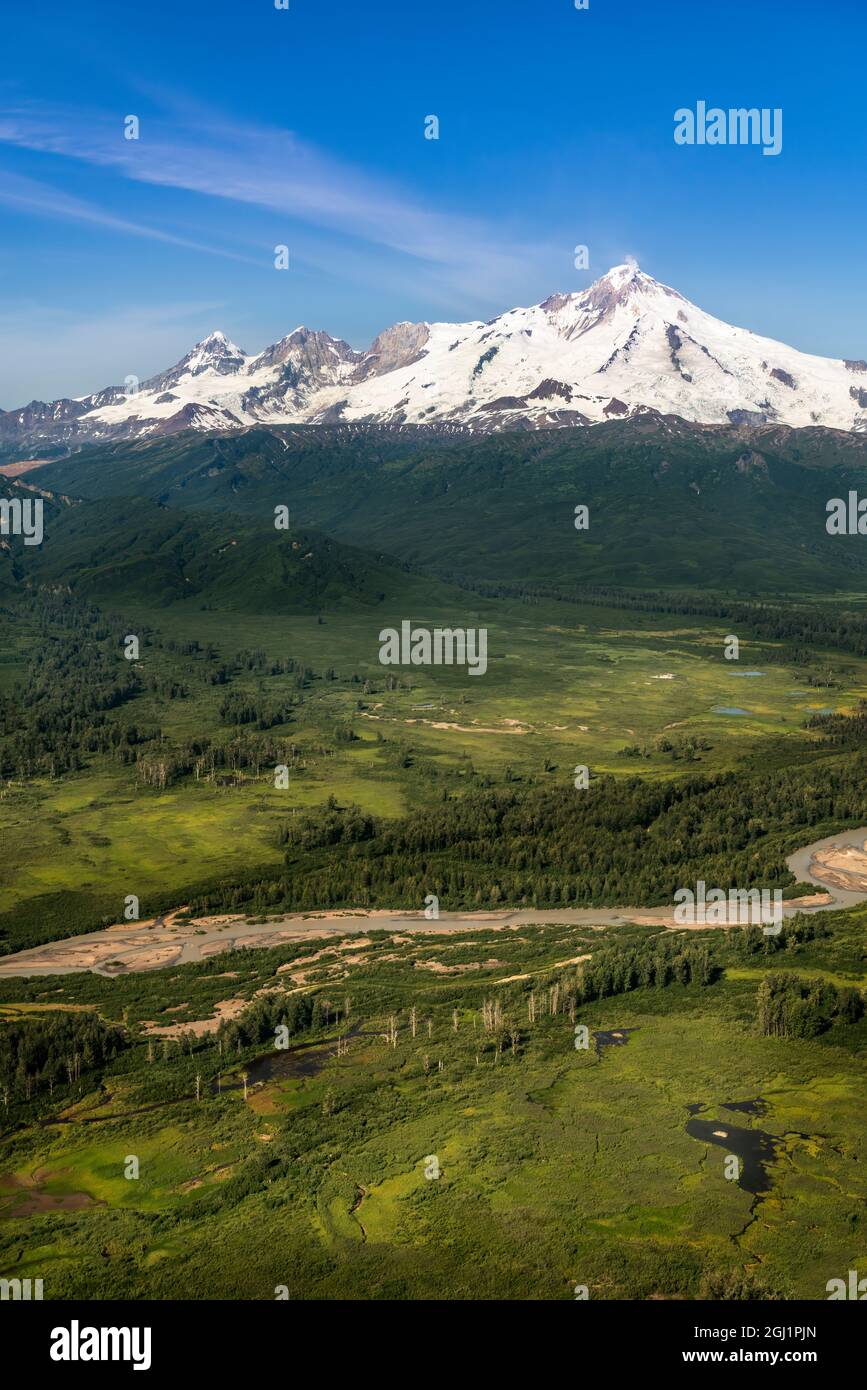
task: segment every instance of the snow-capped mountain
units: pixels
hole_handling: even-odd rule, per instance
[[[537,306],[513,309],[486,323],[401,323],[384,330],[366,352],[355,351],[344,341],[301,327],[258,354],[247,354],[219,332],[212,333],[170,369],[138,385],[133,380],[81,399],[38,402],[0,415],[0,442],[67,441],[74,446],[92,440],[160,435],[187,428],[226,431],[263,423],[321,424],[352,423],[457,426],[485,432],[497,429],[587,425],[652,409],[702,423],[779,424],[867,431],[867,362],[816,357],[718,320],[631,264],[616,266],[582,293],[555,294]]]

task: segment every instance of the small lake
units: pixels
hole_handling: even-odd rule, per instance
[[[746,716],[751,713],[747,710],[739,707],[725,706],[714,706],[712,713],[733,716]]]
[[[301,1043],[287,1049],[274,1048],[244,1064],[240,1069],[247,1072],[248,1090],[257,1083],[265,1083],[277,1080],[297,1080],[315,1077],[335,1055],[336,1039]],[[243,1082],[240,1078],[239,1069],[231,1066],[228,1079],[224,1078],[220,1087],[221,1092],[243,1090]],[[362,1024],[358,1023],[343,1036],[345,1040],[362,1034]],[[218,1094],[217,1080],[212,1081],[212,1093]]]
[[[637,1028],[622,1028],[608,1031],[593,1030],[594,1043],[597,1056],[601,1057],[605,1048],[611,1046],[623,1046],[628,1043],[630,1034],[636,1032]]]
[[[737,1181],[739,1187],[755,1195],[759,1195],[767,1191],[771,1185],[766,1168],[775,1160],[779,1139],[761,1130],[744,1128],[730,1124],[727,1120],[708,1120],[694,1116],[687,1122],[686,1129],[687,1134],[698,1141],[711,1144],[723,1149],[726,1154],[735,1154],[740,1161],[740,1175]],[[725,1108],[730,1108],[752,1102],[735,1102]]]

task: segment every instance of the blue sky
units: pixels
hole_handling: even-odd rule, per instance
[[[815,353],[867,357],[865,9],[860,0],[645,0],[592,0],[586,12],[566,0],[295,0],[282,12],[269,0],[149,0],[148,5],[44,0],[6,13],[0,124],[0,407],[86,391],[165,367],[217,326],[247,350],[257,350],[304,322],[361,346],[396,319],[485,319],[510,306],[583,286],[628,256],[714,314]],[[775,159],[755,147],[679,147],[673,142],[674,111],[702,99],[711,105],[783,108],[783,150]],[[140,140],[123,140],[124,116],[140,117]],[[289,246],[290,271],[275,271],[273,247]],[[573,247],[589,246],[590,271],[574,269]],[[424,140],[425,116],[440,118],[440,140]]]

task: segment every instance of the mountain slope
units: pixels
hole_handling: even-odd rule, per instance
[[[513,309],[488,322],[397,324],[382,332],[366,352],[355,351],[344,341],[302,327],[258,354],[246,354],[219,332],[211,334],[171,368],[138,385],[113,386],[81,400],[35,401],[18,410],[0,413],[0,445],[66,443],[74,448],[87,441],[158,436],[186,429],[226,432],[259,423],[343,423],[436,424],[487,433],[495,430],[595,424],[653,409],[703,423],[781,424],[867,431],[867,362],[820,358],[722,322],[632,265],[617,266],[582,293],[555,294],[537,306]]]
[[[307,527],[276,531],[272,519],[263,523],[235,516],[183,512],[138,496],[49,507],[43,544],[28,549],[16,541],[13,549],[0,549],[0,595],[33,586],[62,586],[101,604],[161,605],[184,600],[197,606],[247,612],[276,613],[371,609],[413,590],[413,581],[391,557],[337,541]]]
[[[826,503],[853,488],[867,495],[867,437],[845,432],[689,425],[677,418],[648,414],[582,431],[557,430],[452,438],[377,429],[257,429],[227,437],[185,435],[159,441],[95,446],[28,475],[41,485],[85,498],[137,495],[190,511],[236,514],[262,527],[283,503],[299,526],[316,526],[348,544],[378,548],[429,571],[476,580],[576,587],[587,584],[694,587],[760,593],[853,591],[867,581],[867,547],[863,536],[828,536]],[[573,509],[582,504],[590,508],[589,530],[576,532]]]

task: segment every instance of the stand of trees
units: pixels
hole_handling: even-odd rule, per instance
[[[253,725],[259,730],[267,730],[274,726],[288,722],[293,717],[294,701],[275,702],[260,693],[244,691],[230,691],[222,701],[219,708],[219,717],[224,723],[236,725]]]
[[[217,1037],[230,1052],[261,1043],[274,1044],[276,1027],[285,1026],[290,1037],[310,1031],[326,1028],[346,1013],[346,1005],[334,1005],[320,993],[287,996],[281,992],[271,991],[254,999],[237,1018],[226,1021],[219,1028]]]
[[[800,914],[783,922],[778,934],[766,934],[761,926],[741,927],[726,933],[727,943],[739,956],[748,957],[758,954],[770,955],[779,952],[796,950],[801,945],[811,941],[830,937],[833,933],[821,917]]]
[[[842,747],[858,746],[867,743],[867,701],[861,699],[853,714],[817,714],[807,720],[805,727],[823,733],[832,745]]]
[[[105,1024],[93,1011],[60,1012],[4,1022],[0,1030],[0,1086],[5,1109],[13,1101],[30,1100],[40,1092],[47,1091],[52,1095],[55,1087],[72,1086],[84,1076],[99,1070],[127,1046],[125,1035],[120,1028]]]
[[[64,591],[42,592],[17,604],[15,616],[20,626],[34,633],[25,679],[0,698],[0,780],[58,777],[83,769],[91,756],[110,756],[125,765],[135,765],[139,785],[161,790],[186,777],[232,781],[243,771],[258,777],[264,768],[299,764],[299,748],[284,739],[254,736],[290,721],[304,689],[317,677],[312,669],[290,657],[270,662],[262,650],[239,651],[230,662],[221,664],[212,643],[161,641],[158,635],[137,625],[138,636],[147,636],[148,646],[177,658],[182,671],[150,671],[124,658],[124,640],[130,628]],[[193,681],[229,686],[236,675],[290,676],[294,693],[276,698],[259,690],[228,689],[218,706],[221,722],[243,728],[221,743],[204,734],[179,745],[167,740],[159,727],[146,728],[126,718],[125,706],[145,694],[162,701],[187,700]],[[355,738],[347,725],[334,729],[335,742],[344,743]],[[330,669],[324,679],[338,679]],[[313,750],[328,756],[332,749]]]
[[[298,761],[300,750],[291,740],[240,735],[223,744],[213,743],[207,738],[177,746],[165,741],[150,744],[135,756],[137,777],[142,785],[162,790],[185,777],[194,776],[196,780],[220,781],[224,779],[232,782],[243,771],[257,778],[264,769],[272,769],[278,765],[291,766]]]
[[[710,985],[720,973],[712,958],[706,943],[685,943],[679,938],[657,936],[647,943],[634,947],[615,947],[593,952],[592,959],[587,962],[576,986],[576,1000],[579,1004],[641,988],[664,988],[672,983]]]
[[[42,775],[57,776],[82,768],[85,755],[130,749],[147,737],[136,726],[107,716],[134,698],[141,690],[141,679],[133,664],[122,659],[122,641],[127,629],[66,593],[45,594],[25,605],[24,618],[37,632],[25,679],[0,700],[0,778],[28,778]]]
[[[839,988],[824,979],[803,979],[793,974],[767,975],[760,985],[757,994],[757,1028],[762,1035],[789,1038],[811,1038],[826,1031],[836,1019],[848,1023],[857,1023],[864,1016],[864,998],[857,988]]]

